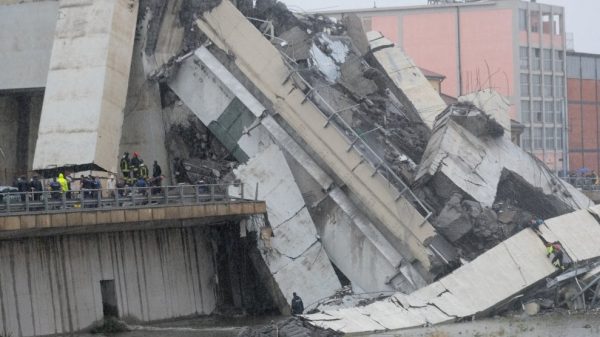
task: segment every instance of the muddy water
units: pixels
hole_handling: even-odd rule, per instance
[[[271,321],[277,321],[286,319],[286,317],[278,316],[246,317],[222,317],[213,316],[198,318],[172,321],[142,326],[131,326],[133,331],[109,336],[130,337],[236,337],[243,328],[248,326],[253,327],[261,327],[271,323]],[[80,334],[75,337],[100,337],[104,335]]]

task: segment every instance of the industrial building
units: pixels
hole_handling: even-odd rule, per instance
[[[576,173],[579,169],[582,174],[591,174],[591,171],[599,172],[600,164],[600,55],[574,52],[567,52],[567,59],[568,120],[569,128],[569,160],[571,171]]]

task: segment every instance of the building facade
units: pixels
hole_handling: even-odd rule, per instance
[[[598,173],[600,169],[600,137],[599,133],[600,127],[600,55],[571,52],[567,52],[567,59],[568,118],[569,128],[568,136],[569,144],[569,163],[572,171],[582,171],[593,170]]]
[[[567,128],[565,94],[565,44],[564,9],[560,7],[517,0],[505,0],[401,7],[327,12],[323,14],[339,17],[351,12],[362,18],[364,29],[379,31],[400,46],[419,66],[447,76],[441,89],[443,94],[455,97],[482,89],[492,88],[509,98],[512,106],[510,117],[524,125],[521,143],[523,148],[533,153],[550,167],[558,172],[566,171],[568,167],[565,137]]]

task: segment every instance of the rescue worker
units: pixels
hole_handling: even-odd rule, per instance
[[[291,303],[292,315],[300,315],[303,313],[304,309],[303,302],[301,298],[294,292],[293,294],[293,298]]]
[[[140,155],[136,152],[133,153],[133,157],[131,160],[131,170],[133,173],[133,177],[137,179],[139,176],[139,169],[141,162],[139,156]]]
[[[148,167],[144,164],[143,160],[140,160],[139,171],[139,176],[144,179],[148,179],[149,177],[149,171]]]
[[[530,228],[536,232],[536,234],[540,235],[541,233],[539,229],[539,228],[543,223],[544,225],[544,220],[537,218],[539,219],[532,219],[530,222]]]
[[[566,269],[563,263],[563,257],[564,255],[562,247],[560,243],[559,242],[555,242],[551,243],[548,242],[544,245],[546,245],[547,257],[553,256],[551,262],[554,266],[562,270]]]
[[[50,187],[52,199],[57,200],[61,199],[60,198],[61,185],[57,182],[57,178],[53,178],[52,182],[50,182],[49,187]]]
[[[34,201],[39,201],[42,193],[43,192],[43,188],[42,184],[37,175],[34,175],[32,179],[30,185],[31,190],[33,193]]]
[[[129,154],[128,152],[124,152],[124,154],[120,161],[120,168],[123,174],[123,175],[126,179],[130,177],[131,166],[131,162],[129,158]]]
[[[155,159],[153,166],[153,175],[152,173],[153,178],[157,178],[161,176],[162,175],[162,171],[160,166],[159,165]]]
[[[67,180],[64,177],[63,173],[59,173],[57,180],[57,181],[60,185],[61,189],[61,193],[66,193],[69,191],[68,184]]]
[[[18,190],[21,194],[20,193],[20,198],[22,202],[25,202],[27,195],[26,193],[29,192],[29,184],[25,176],[22,176],[17,179],[17,186]]]

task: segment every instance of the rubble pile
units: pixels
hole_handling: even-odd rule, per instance
[[[317,15],[295,14],[275,0],[231,1],[266,41],[283,65],[278,68],[254,55],[241,55],[225,34],[213,28],[205,16],[225,4],[220,0],[185,0],[181,2],[142,0],[138,43],[143,51],[143,68],[148,81],[160,88],[166,146],[175,182],[186,183],[243,180],[257,185],[254,197],[267,199],[269,220],[251,230],[261,234],[267,227],[272,235],[258,240],[266,272],[279,284],[272,295],[283,313],[292,290],[305,287],[316,300],[340,285],[332,261],[357,292],[374,289],[399,292],[386,300],[361,303],[384,317],[387,311],[410,316],[406,324],[389,323],[390,328],[450,321],[494,306],[503,296],[482,300],[458,296],[462,287],[433,280],[453,277],[475,271],[461,271],[461,265],[503,258],[515,271],[531,262],[514,259],[503,248],[507,241],[535,245],[526,251],[539,262],[545,259],[534,248],[544,247],[538,237],[525,229],[533,218],[549,219],[592,206],[589,200],[569,184],[563,183],[543,164],[511,142],[507,100],[489,89],[458,98],[459,103],[447,107],[408,56],[378,32],[364,32],[360,19],[352,15],[336,20]],[[347,307],[338,312],[326,306],[308,322],[295,318],[259,329],[246,329],[240,336],[266,336],[278,331],[279,336],[336,336],[332,331],[313,329],[318,325],[345,330],[331,321],[345,321],[353,315],[365,320],[362,329],[389,327]],[[382,179],[397,190],[392,199],[409,201],[389,207],[385,199],[366,198],[356,191],[372,187],[362,180],[353,185],[355,172]],[[345,139],[344,152],[358,151],[360,160],[343,153],[330,153],[307,140],[306,134],[324,132],[332,125]],[[518,294],[555,272],[551,265],[545,264],[524,285],[507,289],[502,295]],[[301,115],[303,105],[309,105],[326,117],[321,130],[313,132]],[[358,240],[360,247],[344,241],[344,247],[327,235],[345,225],[353,234],[339,240]],[[347,173],[334,161],[326,161],[332,157],[344,164],[353,163]],[[384,205],[385,215],[373,214],[377,201]],[[293,84],[286,97],[273,83],[282,86]],[[330,135],[317,141],[343,144]],[[374,163],[367,175],[360,165],[366,162]],[[422,312],[418,319],[409,315],[417,307]],[[437,306],[440,300],[450,307],[448,312]],[[453,301],[464,301],[462,308],[451,307]],[[397,214],[408,223],[396,224]],[[373,279],[365,280],[363,274],[373,274]],[[415,291],[422,293],[413,297],[404,297]],[[295,275],[304,274],[304,279],[294,280]],[[324,281],[308,279],[314,274]]]

